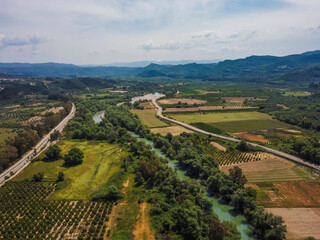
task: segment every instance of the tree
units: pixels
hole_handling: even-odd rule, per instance
[[[243,176],[242,169],[237,166],[236,166],[230,169],[229,170],[230,179],[236,183],[242,186],[244,186],[244,185],[247,181],[246,177],[245,176],[244,174]]]
[[[43,180],[44,176],[44,172],[38,172],[38,173],[33,175],[33,181],[37,182],[41,182]]]
[[[61,134],[58,130],[54,130],[54,132],[50,134],[50,141],[54,141],[60,138]]]
[[[241,141],[236,147],[237,150],[245,152],[250,150],[249,145],[243,140],[241,140]]]
[[[65,175],[61,170],[58,174],[58,181],[60,182],[64,181],[65,177]]]
[[[226,235],[227,234],[225,229],[222,223],[217,219],[213,219],[210,224],[209,231],[209,239],[212,240],[223,240]]]
[[[107,135],[106,137],[109,142],[112,143],[116,141],[119,137],[119,135],[117,131],[111,130]]]
[[[66,165],[70,165],[81,164],[83,162],[84,154],[79,148],[73,148],[64,156],[65,164]]]
[[[47,159],[52,161],[57,160],[60,158],[61,158],[61,150],[58,145],[54,145],[49,147],[45,154]]]
[[[113,185],[108,188],[108,192],[106,196],[106,199],[111,201],[115,201],[119,199],[120,197],[121,199],[121,194],[117,187]]]

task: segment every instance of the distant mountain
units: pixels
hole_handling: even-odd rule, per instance
[[[227,60],[216,63],[192,63],[172,65],[173,62],[164,62],[168,64],[159,64],[151,63],[147,66],[143,67],[86,66],[79,66],[70,64],[48,63],[35,64],[23,63],[0,63],[0,73],[16,76],[45,77],[67,78],[84,77],[98,77],[102,78],[122,76],[135,76],[148,78],[157,77],[196,79],[215,80],[235,80],[239,81],[246,80],[258,80],[262,81],[268,79],[281,77],[286,78],[285,74],[293,74],[297,70],[300,74],[305,69],[320,63],[320,51],[313,51],[300,54],[291,55],[282,57],[268,56],[251,56],[243,59],[231,60]],[[140,64],[145,64],[148,62],[140,62]]]
[[[8,74],[16,76],[27,76],[40,78],[43,77],[70,78],[83,77],[106,77],[123,76],[134,75],[137,69],[133,68],[119,67],[83,67],[71,64],[49,63],[38,63],[34,64],[24,63],[0,63],[0,73]]]
[[[100,65],[84,65],[85,67],[100,66],[108,67],[112,66],[117,67],[125,67],[142,68],[147,66],[151,64],[166,65],[174,65],[194,63],[202,64],[207,63],[216,63],[220,61],[221,60],[214,59],[216,60],[187,60],[167,61],[147,61],[127,62],[117,62],[108,64]]]
[[[231,60],[227,60],[214,64],[191,64],[171,66],[165,66],[152,64],[144,68],[144,70],[138,74],[138,76],[145,77],[155,77],[164,76],[176,78],[198,78],[211,80],[226,79],[239,79],[258,78],[263,79],[272,77],[283,74],[294,69],[313,64],[320,63],[320,51],[314,51],[312,52],[308,52],[301,54],[291,55],[283,57],[267,56],[251,56],[243,59]],[[150,71],[151,69],[157,71]]]

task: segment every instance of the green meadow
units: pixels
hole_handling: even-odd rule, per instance
[[[82,164],[65,168],[63,159],[51,162],[41,161],[33,162],[16,177],[17,180],[21,179],[30,178],[36,173],[40,172],[44,172],[46,179],[57,179],[58,173],[60,171],[64,172],[65,176],[65,183],[56,190],[50,197],[50,199],[87,199],[90,194],[100,189],[108,180],[112,175],[119,171],[122,163],[122,159],[126,153],[121,151],[119,146],[100,141],[63,140],[59,144],[59,146],[62,150],[62,155],[66,154],[72,147],[76,147],[80,149],[84,152],[84,160]]]

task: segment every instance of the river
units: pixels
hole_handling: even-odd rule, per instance
[[[153,93],[152,95],[152,93],[144,95],[145,96],[141,96],[133,97],[131,100],[131,104],[135,103],[137,101],[144,100],[148,100],[152,101],[151,100],[160,98],[166,96],[163,94],[161,94],[157,92]]]
[[[232,221],[237,227],[237,228],[241,234],[241,240],[253,240],[256,238],[252,237],[252,232],[249,224],[244,216],[238,212],[234,211],[232,207],[225,203],[219,198],[211,196],[206,192],[206,196],[210,201],[213,205],[213,210],[218,216],[221,221],[226,220]],[[166,155],[162,153],[160,149],[155,148],[153,142],[144,138],[142,138],[138,135],[134,133],[131,134],[139,140],[139,141],[143,141],[152,147],[152,148],[159,156],[168,159],[168,166],[174,168],[176,172],[180,179],[184,180],[189,178],[183,170],[179,169],[178,162],[177,160],[170,160]]]
[[[211,196],[206,192],[206,197],[210,200],[213,205],[212,209],[218,216],[221,221],[226,220],[232,221],[237,227],[237,228],[241,234],[241,240],[253,240],[256,238],[252,237],[252,232],[250,226],[246,219],[244,215],[234,211],[232,207],[225,203],[219,198]],[[139,141],[143,141],[152,147],[152,148],[159,156],[168,159],[168,166],[173,168],[180,179],[187,179],[189,178],[183,170],[179,169],[178,161],[167,158],[165,154],[162,153],[160,149],[155,148],[153,142],[144,138],[142,138],[138,135],[134,133],[131,134],[139,140]],[[158,98],[165,95],[158,93],[149,94],[139,97],[133,97],[131,103],[141,100],[150,100]],[[101,117],[103,116],[104,110],[96,113],[93,117],[94,121],[98,123],[102,121]]]

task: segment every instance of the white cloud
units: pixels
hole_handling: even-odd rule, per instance
[[[0,41],[0,61],[34,61],[39,62],[54,61],[84,64],[102,64],[112,62],[142,60],[176,60],[185,58],[192,59],[211,58],[218,59],[243,57],[252,54],[268,54],[281,55],[320,48],[320,0],[270,0],[266,1],[226,0],[110,0],[57,0],[53,1],[45,0],[0,0],[0,33],[4,34]],[[29,50],[21,49],[25,46],[31,46]],[[32,55],[36,48],[38,55]]]

